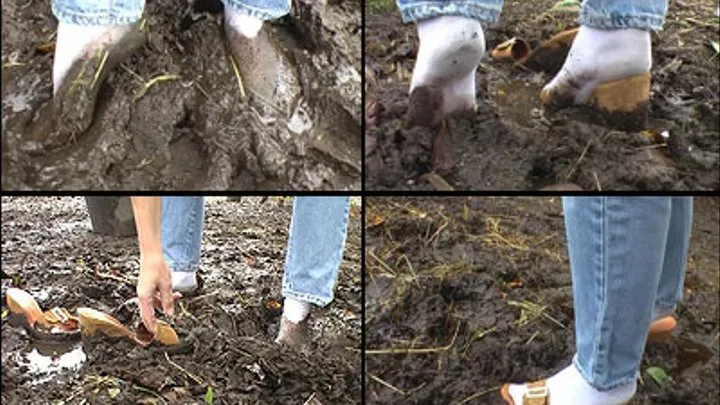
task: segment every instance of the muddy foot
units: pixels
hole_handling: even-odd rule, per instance
[[[64,145],[88,129],[92,122],[95,110],[96,99],[100,88],[110,72],[116,65],[125,60],[145,43],[146,37],[139,22],[117,41],[93,52],[87,57],[80,59],[71,66],[64,80],[55,93],[53,113],[55,128],[51,131],[32,131],[34,141],[42,145],[43,149],[53,149]],[[45,127],[48,122],[40,122],[41,126]]]
[[[453,167],[452,148],[452,144],[447,121],[447,120],[441,122],[441,124],[433,141],[432,156],[432,160],[433,170],[439,173],[446,173]]]
[[[281,320],[280,329],[279,333],[275,341],[276,343],[285,344],[294,348],[299,348],[303,347],[307,344],[309,339],[308,333],[307,319],[297,324],[289,321],[284,315]]]
[[[441,87],[429,85],[415,88],[410,95],[407,112],[404,125],[406,129],[410,129],[416,126],[437,127],[443,119],[441,111],[443,110],[443,92]]]
[[[255,38],[250,39],[237,32],[226,22],[225,29],[229,47],[240,74],[244,90],[259,99],[259,101],[281,111],[284,115],[288,115],[301,95],[301,90],[298,73],[294,62],[288,55],[293,46],[292,41],[288,35],[281,32],[279,28],[268,26],[263,27]]]

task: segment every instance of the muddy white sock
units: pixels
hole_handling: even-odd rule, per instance
[[[546,380],[546,386],[548,390],[551,405],[575,405],[579,404],[588,405],[623,405],[629,402],[634,395],[636,390],[636,381],[620,386],[608,391],[599,391],[592,387],[582,376],[574,365],[570,365],[552,377]],[[525,385],[511,385],[509,390],[514,402],[517,404],[523,404],[523,398],[527,391]]]
[[[485,40],[482,26],[478,20],[463,17],[451,16],[443,16],[419,21],[417,26],[420,44],[416,62],[413,73],[410,91],[419,85],[431,84],[444,85],[453,81],[458,86],[462,84],[468,87],[464,94],[474,94],[474,74],[471,81],[465,80],[474,71],[482,59],[485,52]],[[472,89],[468,88],[472,81]]]
[[[131,25],[104,26],[82,26],[60,22],[58,26],[53,66],[53,79],[54,93],[58,90],[71,66],[77,61],[105,44],[114,42],[120,39],[123,35],[129,31]]]
[[[291,298],[286,298],[284,302],[284,306],[283,313],[286,318],[290,321],[296,324],[301,322],[306,319],[309,314],[312,306],[308,303]]]
[[[235,31],[248,38],[252,38],[256,37],[263,25],[263,20],[251,17],[238,11],[228,7],[225,7],[225,15],[226,23],[232,27]]]
[[[197,287],[197,283],[196,272],[191,272],[171,271],[172,287],[173,291],[185,292],[189,292],[194,291]]]
[[[585,103],[599,83],[631,77],[649,71],[651,66],[651,41],[649,31],[634,29],[626,29],[604,30],[585,26],[581,26],[573,42],[571,49],[561,70],[545,88],[553,93],[569,94],[574,95],[575,103]]]

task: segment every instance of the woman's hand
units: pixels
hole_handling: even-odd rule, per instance
[[[152,254],[147,256],[141,255],[140,268],[140,274],[138,279],[137,290],[141,318],[146,328],[154,333],[156,321],[155,314],[155,305],[159,302],[164,313],[169,316],[174,316],[174,311],[171,275],[168,265],[162,254]]]

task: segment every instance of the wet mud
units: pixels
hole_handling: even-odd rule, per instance
[[[292,206],[290,199],[272,197],[266,201],[250,197],[234,203],[217,197],[208,200],[201,267],[202,288],[196,295],[183,297],[177,307],[174,326],[181,340],[180,346],[167,348],[155,344],[146,349],[125,339],[112,339],[99,334],[73,341],[55,342],[34,339],[3,314],[2,327],[2,404],[55,403],[62,400],[67,404],[136,404],[140,403],[203,404],[209,385],[214,393],[214,404],[302,404],[312,398],[308,404],[360,404],[360,359],[358,351],[361,343],[360,220],[359,207],[353,207],[343,264],[332,305],[312,312],[309,326],[312,341],[306,350],[296,350],[274,343],[280,321],[280,310],[269,303],[281,300],[282,271]],[[138,264],[135,237],[98,236],[90,231],[90,222],[83,198],[2,198],[3,313],[6,288],[17,286],[31,292],[43,309],[61,305],[72,311],[82,305],[110,313],[133,330],[140,320],[135,306],[121,305],[134,295]]]
[[[294,93],[290,105],[276,105],[255,93],[246,82],[242,93],[230,57],[222,21],[223,4],[215,0],[198,0],[178,3],[171,0],[155,0],[146,3],[148,42],[111,72],[99,91],[95,114],[88,130],[79,134],[58,136],[53,126],[52,73],[54,38],[57,23],[47,2],[8,3],[2,10],[2,128],[2,189],[360,189],[361,152],[360,123],[360,11],[358,2],[326,3],[294,0],[291,14],[263,27],[276,39],[287,64],[282,72],[293,72]]]
[[[571,280],[560,198],[375,198],[366,199],[366,315],[367,373],[366,398],[368,404],[466,404],[505,405],[498,392],[502,383],[544,379],[570,364],[574,351],[574,322]],[[720,258],[717,247],[720,242],[720,202],[718,198],[695,198],[695,214],[683,300],[677,311],[678,329],[668,343],[648,345],[642,362],[637,394],[630,405],[714,404],[720,400],[719,370],[720,366]],[[671,379],[661,387],[646,373],[649,367],[661,367]],[[410,347],[416,352],[401,352]]]
[[[452,167],[439,173],[453,189],[535,189],[569,183],[586,190],[685,190],[690,189],[717,190],[720,186],[720,82],[717,74],[720,64],[711,43],[720,41],[715,1],[705,0],[697,2],[671,2],[668,18],[663,31],[652,35],[653,53],[652,85],[647,132],[629,132],[611,129],[583,106],[560,109],[543,107],[538,94],[552,76],[485,58],[476,74],[478,111],[471,119],[451,119]],[[372,189],[431,190],[437,188],[423,176],[433,168],[431,154],[434,132],[425,128],[404,129],[404,120],[408,107],[408,89],[418,44],[414,24],[402,25],[398,11],[380,13],[369,9],[366,20],[366,96],[372,111],[366,116],[365,149],[367,188]],[[534,48],[557,32],[577,26],[577,12],[560,13],[551,11],[555,1],[546,0],[537,2],[507,1],[499,22],[484,27],[488,50],[512,37],[524,38]],[[666,132],[670,137],[657,142],[647,135]]]

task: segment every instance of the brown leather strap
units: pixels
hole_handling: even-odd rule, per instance
[[[539,381],[527,384],[528,390],[523,397],[523,405],[549,405],[549,394],[547,388],[545,384],[545,380],[541,380]]]

